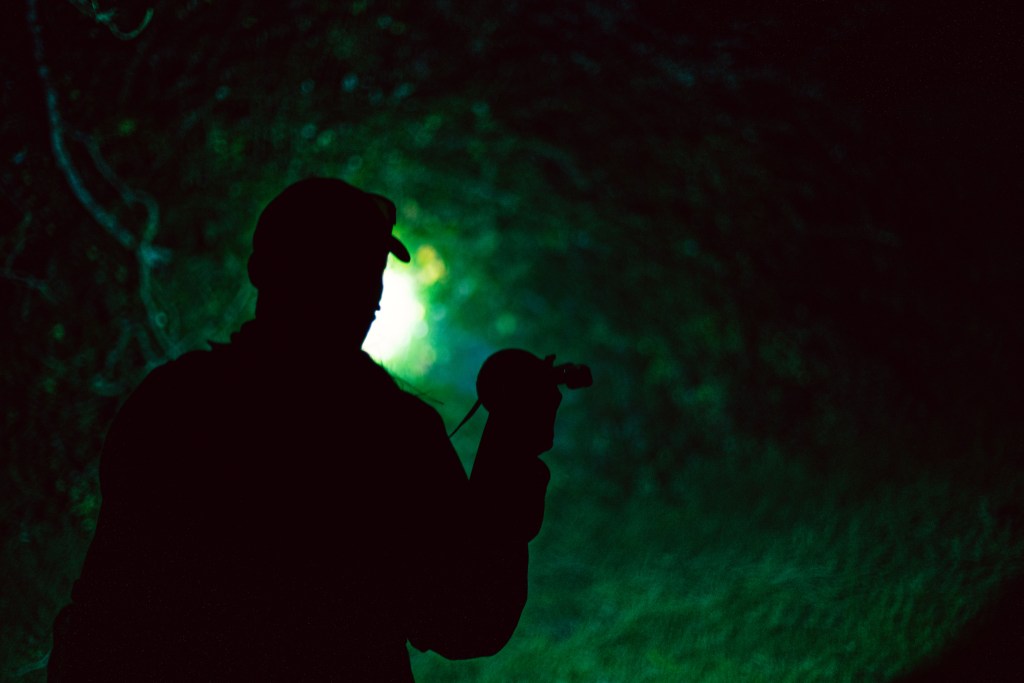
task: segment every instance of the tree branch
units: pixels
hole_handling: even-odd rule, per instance
[[[107,27],[114,36],[122,40],[130,40],[136,38],[147,27],[153,16],[154,12],[152,8],[147,9],[139,25],[134,29],[126,32],[121,30],[114,22],[117,14],[117,9],[101,10],[98,3],[94,0],[68,0],[78,10],[98,23]]]
[[[45,62],[43,43],[38,17],[37,0],[27,0],[28,8],[28,20],[33,39],[34,56],[38,73],[43,85],[50,131],[50,138],[56,162],[68,181],[73,193],[82,205],[99,224],[125,248],[132,249],[137,245],[133,235],[123,229],[115,216],[104,209],[96,200],[73,165],[65,143],[65,126],[59,112],[57,93],[52,81],[49,69]]]
[[[0,270],[0,278],[14,282],[37,292],[45,298],[49,303],[54,303],[56,300],[47,282],[38,278],[33,277],[5,267]]]
[[[46,280],[23,273],[15,269],[14,261],[23,250],[27,239],[26,232],[33,215],[29,212],[24,215],[14,238],[15,242],[11,250],[7,255],[0,270],[0,277],[35,291],[42,295],[48,302],[54,303],[56,299],[49,284]]]
[[[152,269],[166,263],[170,258],[170,251],[153,243],[159,227],[160,218],[159,205],[149,193],[131,188],[114,172],[100,152],[99,146],[93,138],[78,133],[75,137],[85,145],[96,168],[107,181],[118,193],[126,206],[139,205],[143,207],[146,217],[141,237],[135,249],[140,275],[139,294],[146,312],[151,331],[165,353],[172,356],[178,344],[167,335],[167,314],[157,304],[152,292]]]
[[[146,313],[149,332],[159,345],[163,357],[173,356],[179,347],[177,340],[171,339],[167,332],[167,314],[157,305],[152,289],[152,269],[169,260],[169,252],[153,244],[160,221],[159,206],[150,194],[132,188],[117,175],[103,157],[96,142],[88,136],[73,132],[69,134],[84,144],[97,170],[116,191],[126,205],[142,205],[146,215],[141,237],[137,238],[121,224],[116,215],[106,210],[90,192],[68,153],[66,142],[67,127],[60,114],[57,94],[45,58],[44,45],[38,17],[37,0],[27,0],[27,16],[32,36],[35,62],[44,90],[51,143],[57,165],[67,179],[74,195],[90,215],[120,244],[134,253],[139,270],[139,295]],[[113,19],[113,13],[100,14],[95,2],[89,2],[88,6],[97,20],[110,26]],[[141,333],[138,337],[144,353],[151,364],[157,356],[148,340],[143,340]]]

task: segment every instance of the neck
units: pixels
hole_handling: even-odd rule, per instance
[[[343,353],[359,351],[365,338],[365,334],[355,330],[320,319],[313,321],[258,316],[250,325],[254,337],[263,346],[267,348],[295,354],[316,356],[323,353]]]

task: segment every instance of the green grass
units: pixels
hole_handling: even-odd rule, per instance
[[[531,595],[519,628],[509,645],[494,658],[451,663],[432,653],[411,653],[418,681],[661,681],[742,682],[885,681],[941,648],[982,605],[1001,580],[1019,568],[1023,547],[994,511],[1010,500],[1020,475],[1002,478],[998,486],[981,487],[989,477],[951,471],[904,475],[879,484],[837,472],[825,477],[768,449],[758,455],[691,461],[680,474],[675,495],[639,494],[623,502],[588,488],[592,483],[552,456],[554,476],[545,528],[532,546]],[[9,681],[44,681],[41,670],[15,678],[12,673],[45,653],[49,622],[76,567],[74,542],[61,538],[19,540],[6,546],[5,584],[18,593],[3,596],[4,674]]]
[[[1018,564],[1022,547],[990,515],[996,500],[931,476],[874,487],[861,501],[842,501],[852,482],[840,477],[818,479],[768,453],[762,461],[739,468],[726,462],[696,464],[682,476],[692,487],[690,496],[673,502],[656,496],[639,497],[615,509],[604,509],[582,492],[554,491],[545,530],[534,544],[530,600],[516,635],[503,652],[489,660],[450,663],[430,653],[413,655],[414,669],[420,681],[801,681],[885,681],[941,648]],[[727,485],[720,477],[731,469],[734,477]]]

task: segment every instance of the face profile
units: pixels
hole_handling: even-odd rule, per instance
[[[392,233],[396,217],[395,204],[385,197],[363,191],[341,180],[328,178],[309,178],[290,185],[269,203],[260,216],[253,236],[253,251],[249,261],[249,277],[258,291],[257,318],[271,327],[291,330],[330,325],[334,336],[348,347],[361,345],[374,319],[382,292],[382,276],[389,254],[405,264],[411,260],[408,250]]]

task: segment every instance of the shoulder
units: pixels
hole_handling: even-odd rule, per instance
[[[207,399],[213,400],[213,388],[222,376],[224,363],[218,358],[216,353],[208,351],[190,351],[151,370],[130,394],[120,408],[114,426],[123,423],[143,425],[155,420],[165,424],[179,417]]]
[[[205,351],[190,351],[151,370],[144,378],[129,398],[129,402],[154,399],[165,395],[196,388],[196,384],[209,382],[218,363],[213,352]]]
[[[171,453],[191,422],[192,414],[198,401],[210,394],[198,388],[198,384],[210,368],[208,352],[189,352],[150,371],[121,406],[107,432],[100,463],[100,478],[104,497],[117,490],[123,493],[127,483],[151,479],[154,471],[151,463],[164,460]]]
[[[407,423],[410,427],[410,432],[417,435],[425,442],[429,441],[435,443],[437,448],[447,451],[450,446],[446,427],[443,418],[435,408],[416,396],[403,392],[403,398],[405,405]]]
[[[391,380],[394,387],[393,396],[393,404],[397,413],[405,423],[417,427],[417,433],[421,433],[425,429],[447,435],[443,419],[435,407],[430,404],[419,395]]]
[[[427,461],[438,458],[459,462],[448,436],[448,431],[443,418],[436,408],[423,398],[421,394],[415,393],[415,389],[404,388],[390,379],[393,388],[388,403],[389,438],[420,454]]]
[[[216,356],[221,355],[213,351],[197,350],[190,351],[151,370],[140,385],[140,388],[148,384],[163,384],[184,381],[191,377],[204,374],[217,364]]]

